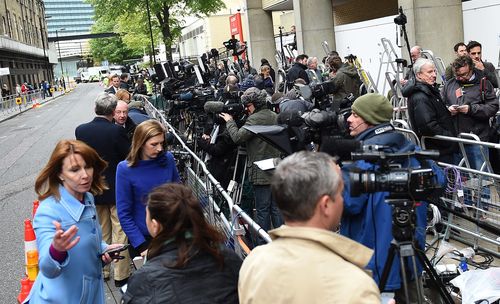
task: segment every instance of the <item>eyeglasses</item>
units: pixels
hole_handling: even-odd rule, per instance
[[[471,75],[471,70],[468,71],[464,73],[460,74],[457,74],[456,72],[455,77],[457,79],[469,79]]]

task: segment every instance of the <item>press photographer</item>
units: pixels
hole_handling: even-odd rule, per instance
[[[276,125],[277,114],[268,109],[266,105],[266,100],[267,94],[264,90],[260,90],[256,88],[248,88],[241,97],[241,102],[245,107],[249,115],[243,127],[239,128],[235,122],[232,115],[223,112],[220,116],[226,121],[226,128],[232,140],[237,144],[246,144],[247,154],[248,177],[253,186],[255,199],[255,208],[257,212],[255,221],[267,232],[272,226],[276,228],[282,225],[283,221],[279,210],[271,195],[270,182],[273,173],[261,170],[253,163],[257,161],[272,158],[279,157],[280,153],[275,148],[253,133],[245,129],[244,126],[261,125]]]
[[[380,166],[372,161],[362,160],[357,160],[353,163],[342,167],[345,185],[344,192],[344,212],[341,223],[340,234],[359,242],[375,251],[374,255],[368,265],[376,282],[380,283],[390,246],[393,239],[392,224],[392,208],[386,201],[389,192],[378,192],[364,193],[358,196],[351,195],[351,186],[349,176],[350,171],[361,170],[376,171]],[[406,139],[404,135],[396,131],[390,123],[393,113],[393,107],[387,98],[379,94],[371,93],[358,98],[352,105],[352,112],[347,120],[350,134],[365,145],[376,145],[383,146],[383,153],[399,153],[412,152],[419,149],[412,143]],[[410,217],[415,217],[415,234],[410,238],[414,240],[418,249],[424,250],[427,202],[414,202],[408,193],[408,202],[411,206],[412,211]],[[395,292],[396,303],[406,303],[400,270],[401,266],[399,258],[395,260],[390,269],[384,291],[390,291]],[[421,275],[421,265],[417,262],[417,274],[413,273],[409,274],[410,303],[416,302],[418,297],[414,283]],[[409,155],[407,158],[391,161],[391,165],[403,168],[417,168],[421,165],[415,157]],[[432,166],[432,171],[439,177],[444,177],[442,172],[437,166]],[[430,160],[428,164],[433,165]]]
[[[235,162],[237,144],[234,143],[229,134],[226,127],[226,122],[218,115],[222,112],[230,114],[236,122],[239,128],[243,123],[242,119],[244,112],[244,107],[238,103],[224,105],[224,103],[216,101],[207,101],[204,106],[204,111],[208,114],[209,118],[204,133],[198,142],[198,146],[207,153],[205,160],[208,162],[208,168],[217,181],[219,181],[224,189],[227,189],[231,176],[228,172]]]

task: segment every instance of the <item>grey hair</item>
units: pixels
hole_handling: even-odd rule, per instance
[[[118,99],[115,95],[108,93],[102,93],[97,96],[97,97],[95,101],[95,114],[98,115],[108,116],[113,114],[113,112],[116,108]]]
[[[314,61],[318,61],[318,58],[316,57],[309,57],[307,61],[307,66],[309,67]]]
[[[416,74],[420,72],[424,65],[429,64],[435,67],[435,65],[433,61],[429,59],[425,58],[418,58],[413,65],[413,72]]]
[[[334,199],[336,192],[340,190],[341,180],[341,176],[331,167],[335,162],[334,158],[327,154],[322,152],[316,152],[303,151],[293,154],[285,158],[277,167],[271,181],[271,187],[274,198],[285,219],[293,221],[307,221],[313,216],[318,200],[324,195],[329,195]],[[300,190],[307,189],[306,191]]]

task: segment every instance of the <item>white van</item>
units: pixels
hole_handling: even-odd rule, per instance
[[[82,82],[100,82],[103,77],[107,77],[109,75],[109,71],[107,67],[99,66],[97,67],[91,67],[87,68],[87,71],[85,71],[81,72],[81,78]]]

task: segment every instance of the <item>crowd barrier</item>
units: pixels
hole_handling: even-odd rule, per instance
[[[22,111],[28,108],[39,105],[48,98],[57,96],[57,95],[62,93],[55,90],[53,93],[45,93],[42,89],[38,89],[26,94],[16,94],[5,96],[0,98],[0,114],[4,114],[3,115]]]
[[[440,199],[441,203],[450,209],[455,210],[470,218],[468,220],[450,213],[443,222],[447,228],[441,235],[436,235],[434,242],[440,238],[447,239],[451,238],[490,254],[500,259],[500,239],[498,234],[491,231],[500,230],[500,202],[499,195],[500,175],[493,173],[489,157],[490,150],[500,153],[500,144],[482,142],[473,134],[462,133],[457,137],[438,136],[428,137],[422,137],[422,147],[425,148],[426,143],[430,138],[453,144],[457,144],[460,149],[461,158],[458,165],[443,163],[437,163],[447,172],[448,182],[446,192]],[[470,168],[471,161],[465,152],[465,145],[475,145],[479,147],[483,156],[483,163],[479,170]]]
[[[250,251],[251,238],[260,237],[266,242],[270,242],[271,240],[268,234],[237,204],[229,194],[212,175],[205,164],[196,153],[192,151],[177,132],[167,120],[163,113],[151,104],[147,98],[144,98],[145,109],[151,117],[161,122],[176,139],[180,151],[172,151],[178,161],[182,162],[180,173],[184,181],[193,191],[202,205],[205,215],[209,222],[220,229],[225,234],[228,247],[233,248],[236,253],[243,259]],[[227,208],[225,213],[223,208]]]

